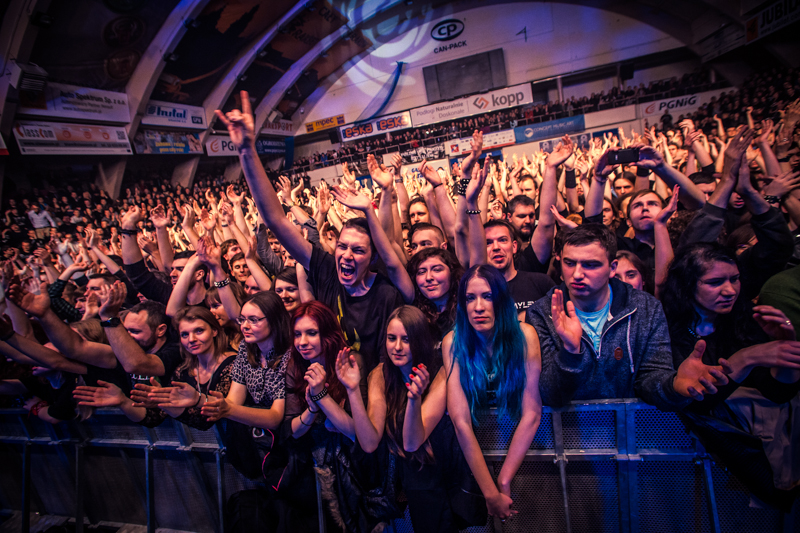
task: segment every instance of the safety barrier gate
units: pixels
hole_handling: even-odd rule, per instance
[[[750,497],[741,484],[707,456],[673,413],[664,413],[635,400],[581,402],[562,409],[545,409],[539,431],[511,487],[518,515],[504,524],[492,520],[483,527],[470,528],[470,532],[619,532],[800,533],[799,503],[791,514],[749,507]],[[28,531],[30,512],[75,517],[76,530],[83,531],[83,521],[146,524],[149,532],[158,527],[206,533],[221,530],[224,505],[230,493],[259,486],[225,464],[223,448],[215,431],[197,431],[171,419],[151,430],[131,423],[117,410],[98,410],[88,422],[49,425],[21,410],[0,410],[0,508],[22,511],[22,530]],[[489,465],[499,471],[515,427],[491,416],[475,430]],[[393,522],[396,533],[413,532],[407,513],[405,519]]]

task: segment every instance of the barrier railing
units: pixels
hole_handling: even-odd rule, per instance
[[[742,485],[704,452],[673,413],[665,413],[635,400],[581,402],[562,409],[545,408],[539,430],[511,487],[518,515],[504,524],[492,521],[468,531],[609,532],[691,531],[717,533],[779,533],[800,532],[797,503],[791,514],[749,507],[750,497]],[[151,430],[131,423],[117,410],[99,410],[87,422],[49,425],[21,410],[0,410],[0,480],[0,508],[22,511],[22,531],[28,531],[30,512],[75,517],[76,532],[84,530],[84,517],[92,524],[104,521],[146,525],[149,532],[158,527],[200,532],[223,531],[224,502],[232,492],[259,486],[226,464],[220,439],[216,431],[197,431],[171,419]],[[514,424],[491,415],[476,428],[476,435],[491,469],[498,474],[514,430]],[[404,519],[393,522],[396,533],[413,532],[407,513]]]

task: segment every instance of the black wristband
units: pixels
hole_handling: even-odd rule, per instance
[[[130,229],[120,229],[119,232],[122,235],[135,236],[139,233],[138,229],[128,230]]]
[[[573,169],[567,169],[565,172],[565,187],[569,189],[570,188],[576,188],[577,183],[576,182],[576,171]]]
[[[637,171],[636,175],[639,177],[647,177],[651,174],[651,170],[643,167],[637,167]]]
[[[328,395],[328,391],[327,387],[324,387],[322,391],[318,394],[315,395],[311,395],[310,398],[315,403],[322,399],[326,396]]]

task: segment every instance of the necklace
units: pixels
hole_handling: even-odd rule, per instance
[[[702,338],[702,336],[697,333],[690,327],[687,328],[687,329],[692,336],[697,340],[701,340]]]

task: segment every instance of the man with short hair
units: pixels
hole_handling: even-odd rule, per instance
[[[525,311],[537,300],[545,295],[554,284],[550,277],[541,273],[518,271],[514,263],[514,257],[517,251],[517,242],[513,226],[505,220],[494,220],[487,222],[484,226],[486,241],[488,263],[499,270],[508,284],[509,290],[514,301],[520,320],[524,320]]]
[[[38,203],[34,203],[31,210],[27,212],[29,219],[38,239],[43,240],[49,238],[50,227],[54,228],[58,226],[55,221],[47,210],[43,210]]]
[[[411,256],[426,248],[434,247],[439,248],[447,248],[447,242],[443,233],[439,227],[429,223],[419,222],[411,227],[409,231],[410,251]]]
[[[675,410],[686,406],[692,398],[700,401],[706,393],[715,394],[718,387],[728,382],[720,367],[704,365],[701,358],[706,344],[699,340],[692,355],[675,370],[673,366],[670,342],[666,320],[660,302],[647,293],[637,290],[614,278],[616,267],[616,237],[611,230],[601,224],[585,224],[565,232],[561,251],[557,254],[561,262],[563,283],[534,304],[527,312],[526,321],[535,327],[539,336],[542,359],[540,386],[543,403],[555,407],[574,400],[606,399],[638,397],[662,410]]]

